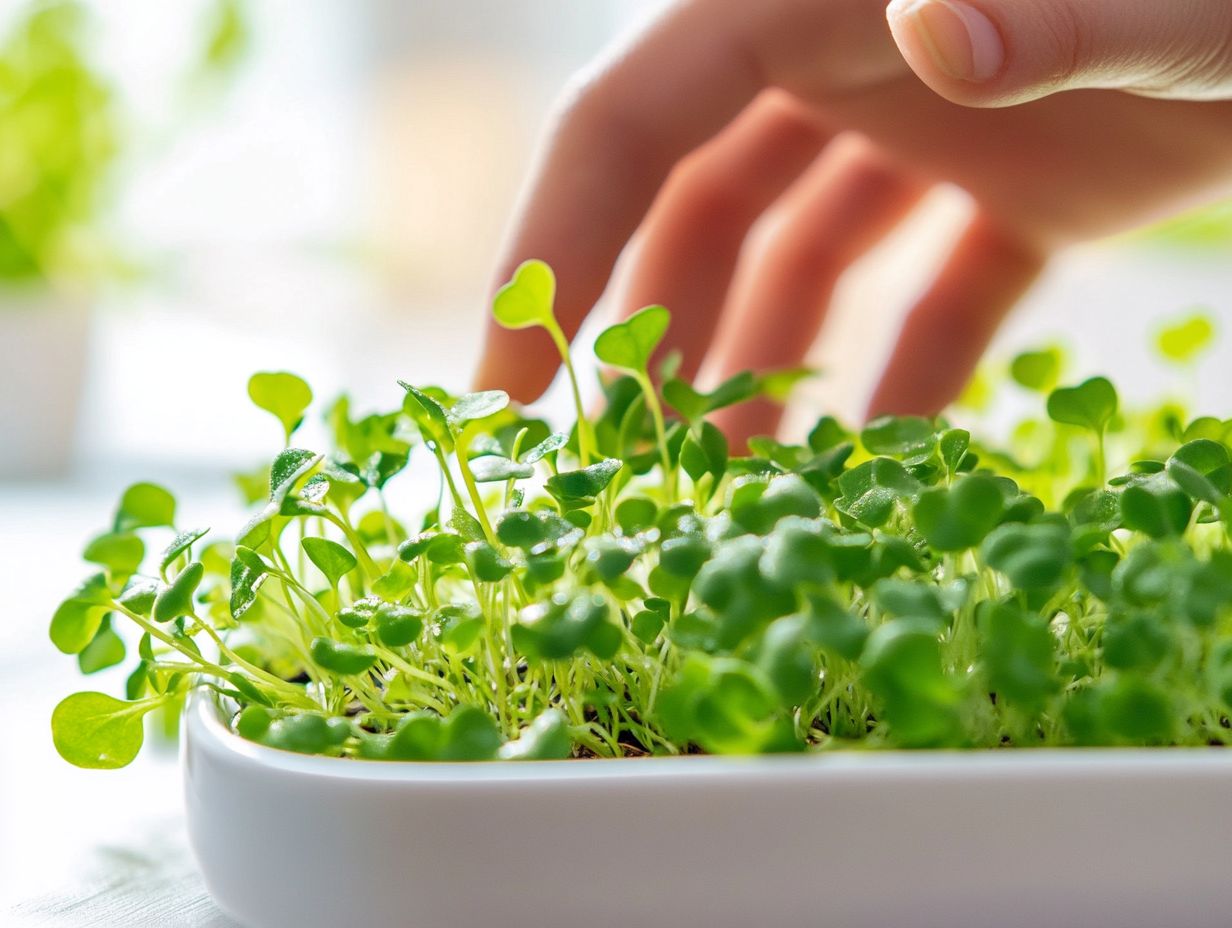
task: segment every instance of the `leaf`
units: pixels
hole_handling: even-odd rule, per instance
[[[53,616],[49,632],[51,640],[60,651],[67,654],[76,654],[85,649],[94,638],[100,628],[104,617],[113,607],[105,577],[101,572],[86,579],[60,605]]]
[[[1047,410],[1049,417],[1056,422],[1082,427],[1101,434],[1118,410],[1118,400],[1115,388],[1105,377],[1093,377],[1076,386],[1055,389],[1048,397]]]
[[[708,422],[703,422],[698,426],[690,429],[681,448],[680,457],[680,465],[695,483],[707,474],[711,474],[716,482],[725,472],[729,454],[728,440],[717,427]]]
[[[556,286],[554,274],[546,263],[532,259],[521,264],[516,270],[512,279],[498,290],[494,298],[492,312],[494,319],[502,326],[509,329],[520,329],[536,326],[550,328],[556,326],[553,309]]]
[[[78,767],[94,769],[117,769],[130,763],[140,751],[144,738],[142,719],[145,714],[159,704],[160,700],[125,702],[98,692],[81,692],[69,696],[58,704],[52,714],[52,732],[54,745],[62,758]]]
[[[148,527],[169,526],[173,525],[176,505],[173,495],[163,487],[151,483],[141,482],[132,485],[125,490],[121,498],[114,522],[116,532],[127,532],[137,528]]]
[[[78,665],[82,674],[89,675],[116,665],[122,663],[126,655],[124,640],[112,629],[110,616],[106,616],[92,641],[78,655]]]
[[[442,405],[423,391],[403,381],[397,381],[407,393],[407,404],[408,410],[414,418],[424,438],[437,444],[443,451],[448,452],[453,449],[453,436],[447,413]]]
[[[758,394],[758,380],[752,372],[744,371],[733,376],[708,393],[701,392],[683,380],[676,378],[669,379],[663,384],[662,391],[663,399],[685,419],[690,422],[696,422],[709,413],[748,400]]]
[[[1125,487],[1120,499],[1122,520],[1125,527],[1141,532],[1154,538],[1178,535],[1184,532],[1192,515],[1193,505],[1188,495],[1166,474],[1157,474]]]
[[[457,423],[480,420],[493,415],[509,406],[510,398],[506,392],[499,390],[491,390],[462,395],[448,410],[447,415],[452,422]]]
[[[552,496],[564,502],[570,502],[591,500],[598,496],[608,485],[624,464],[619,459],[609,458],[582,469],[555,474],[546,481],[545,487]]]
[[[504,760],[553,760],[569,758],[573,749],[565,716],[557,709],[548,709],[538,715],[520,734],[518,738],[503,745],[499,750],[499,757]]]
[[[920,483],[908,473],[901,463],[891,458],[875,458],[848,470],[839,477],[838,485],[842,495],[835,503],[836,508],[855,519],[873,528],[879,527],[888,521],[897,502],[914,496],[921,488]]]
[[[998,524],[1003,514],[1005,502],[1003,492],[995,478],[982,474],[964,476],[950,488],[936,487],[923,491],[916,501],[913,512],[917,528],[932,548],[939,551],[961,551],[979,544]]]
[[[358,562],[354,554],[344,546],[332,540],[322,537],[306,536],[301,540],[301,545],[307,556],[326,578],[331,587],[337,588],[340,579],[355,568]]]
[[[981,556],[991,567],[1004,573],[1016,589],[1051,589],[1059,585],[1072,561],[1069,527],[1063,524],[1045,523],[1027,524],[1009,523],[996,529],[985,538],[981,548]]]
[[[1156,345],[1163,358],[1179,365],[1191,364],[1195,359],[1212,345],[1216,334],[1214,324],[1208,315],[1200,312],[1160,329],[1156,339]]]
[[[169,585],[159,592],[153,606],[152,616],[156,621],[164,623],[193,613],[193,603],[192,598],[204,575],[204,567],[200,561],[193,561],[186,566]]]
[[[625,320],[610,327],[599,335],[594,346],[596,357],[602,362],[625,371],[645,375],[652,355],[665,334],[670,322],[670,314],[665,307],[655,305],[642,308]]]
[[[861,442],[871,454],[908,457],[927,452],[933,447],[935,440],[935,430],[932,421],[916,416],[906,416],[900,417],[882,416],[870,422],[861,433]]]
[[[534,476],[534,467],[530,464],[515,462],[507,458],[494,456],[485,456],[471,461],[470,466],[473,478],[478,483],[501,482],[512,479],[525,479]]]
[[[194,544],[208,533],[209,528],[194,530],[188,530],[179,532],[168,546],[163,551],[160,558],[160,571],[165,572],[170,565]]]
[[[111,576],[121,582],[139,569],[145,553],[145,546],[136,534],[128,532],[110,533],[97,536],[88,543],[82,555],[84,560],[97,564],[106,568]]]
[[[280,503],[292,489],[295,483],[316,465],[323,457],[305,449],[288,448],[279,453],[271,466],[269,486],[271,502]]]
[[[356,675],[366,672],[377,662],[377,655],[368,647],[336,642],[324,637],[316,637],[311,641],[310,652],[313,662],[327,671],[341,675]]]
[[[524,464],[533,465],[548,455],[564,447],[569,442],[569,436],[562,432],[555,432],[522,454],[520,460]]]
[[[251,377],[248,384],[248,395],[256,406],[274,415],[283,426],[285,439],[289,441],[291,435],[301,424],[306,410],[312,402],[313,394],[308,384],[298,376],[285,372],[258,372]]]
[[[238,546],[231,564],[230,580],[231,590],[229,606],[232,617],[238,621],[255,603],[260,587],[269,576],[268,567],[256,552],[242,546]]]
[[[982,660],[990,689],[999,697],[1033,707],[1039,705],[1060,687],[1056,675],[1056,642],[1046,623],[1040,618],[1008,604],[985,602],[979,614],[977,623],[982,637],[983,649]]]
[[[1046,393],[1054,389],[1061,375],[1065,357],[1059,348],[1051,347],[1045,349],[1025,352],[1015,356],[1010,365],[1010,374],[1013,380],[1024,388],[1040,393]]]

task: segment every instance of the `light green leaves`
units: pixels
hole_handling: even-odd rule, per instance
[[[148,527],[173,526],[176,506],[174,496],[164,488],[155,484],[142,482],[134,484],[127,488],[121,498],[114,521],[116,532],[128,532],[138,528]]]
[[[462,395],[449,409],[447,415],[453,423],[463,423],[481,420],[493,415],[508,407],[510,400],[508,394],[500,390],[492,390]]]
[[[1188,365],[1209,348],[1213,342],[1216,334],[1214,324],[1207,313],[1199,312],[1162,328],[1158,333],[1156,340],[1156,346],[1162,358],[1178,365]]]
[[[517,268],[511,281],[499,289],[494,299],[492,313],[496,321],[505,328],[520,329],[537,326],[547,328],[556,327],[553,309],[556,286],[554,274],[547,264],[538,260],[528,260]]]
[[[534,468],[532,464],[515,462],[507,458],[493,455],[489,455],[472,460],[469,465],[474,479],[478,483],[502,482],[508,480],[525,479],[533,476]]]
[[[144,739],[142,720],[145,714],[161,703],[162,699],[154,699],[126,702],[98,692],[82,692],[71,695],[59,703],[53,712],[51,725],[54,745],[62,758],[78,767],[97,769],[115,769],[128,765],[139,752]]]
[[[1118,398],[1114,387],[1105,377],[1093,377],[1076,386],[1055,389],[1049,396],[1047,402],[1048,415],[1056,422],[1081,427],[1096,433],[1102,433],[1116,414],[1118,407]]]
[[[320,636],[312,640],[310,651],[314,663],[325,670],[342,675],[358,675],[370,669],[377,662],[377,656],[371,649],[364,646],[338,642]]]
[[[1026,389],[1040,393],[1047,393],[1054,389],[1060,378],[1064,364],[1064,355],[1059,348],[1053,347],[1040,350],[1024,352],[1016,356],[1012,361],[1010,367],[1010,375],[1015,382]]]
[[[323,537],[305,536],[300,543],[305,553],[312,562],[325,576],[331,587],[337,587],[340,579],[355,568],[358,562],[353,553],[339,543]]]
[[[289,443],[292,434],[302,422],[305,412],[312,402],[313,394],[308,384],[298,376],[285,372],[263,372],[252,375],[248,384],[248,395],[254,404],[277,418],[283,427],[285,441]]]
[[[104,617],[113,607],[113,602],[107,587],[105,575],[100,573],[91,576],[81,583],[57,609],[51,621],[50,636],[53,643],[62,653],[73,654],[81,652],[94,638],[100,627]]]
[[[633,374],[647,375],[651,357],[670,325],[670,314],[666,308],[656,305],[640,309],[623,322],[613,325],[599,335],[595,343],[594,350],[598,359],[604,363]]]

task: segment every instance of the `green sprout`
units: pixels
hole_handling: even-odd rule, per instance
[[[409,382],[391,411],[356,417],[344,397],[324,412],[330,439],[323,451],[295,447],[312,391],[294,374],[254,374],[249,395],[279,423],[281,438],[247,522],[225,537],[181,522],[181,508],[167,488],[143,482],[124,490],[114,514],[83,550],[93,569],[51,616],[50,639],[88,675],[128,665],[122,694],[70,694],[52,713],[53,742],[68,762],[87,767],[123,767],[142,749],[144,717],[174,713],[193,688],[210,692],[238,735],[277,750],[377,761],[507,760],[881,748],[1229,744],[1232,733],[1232,450],[1225,421],[1178,408],[1120,409],[1115,390],[1101,377],[1057,389],[1061,361],[1052,348],[1019,356],[1010,376],[1046,399],[1047,411],[1023,424],[1011,454],[940,418],[882,417],[856,433],[824,415],[800,444],[756,437],[736,456],[709,413],[780,389],[787,378],[740,375],[706,393],[669,372],[657,390],[648,369],[670,317],[655,306],[602,333],[595,354],[618,372],[605,379],[606,408],[579,423],[577,444],[492,391],[461,395]],[[496,303],[505,323],[551,324],[549,277],[533,265]],[[387,486],[411,473],[441,488],[425,512],[391,507]],[[1095,443],[1073,442],[1075,428],[1092,433]]]

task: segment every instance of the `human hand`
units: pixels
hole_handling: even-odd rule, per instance
[[[960,391],[998,325],[1058,248],[1124,230],[1232,191],[1232,2],[1216,0],[893,0],[730,0],[690,0],[679,5],[579,85],[563,108],[518,218],[496,278],[499,285],[524,258],[543,258],[559,277],[557,316],[571,337],[606,288],[617,257],[634,236],[622,309],[663,302],[675,315],[664,349],[682,351],[686,377],[705,364],[713,376],[800,364],[820,325],[835,281],[848,265],[892,230],[932,186],[950,182],[969,193],[973,215],[932,283],[911,307],[869,407],[871,413],[936,413]],[[557,366],[554,347],[542,332],[490,329],[478,381],[531,400],[549,385]],[[736,438],[773,431],[780,412],[765,402],[728,409],[724,424]],[[750,227],[772,207],[775,219],[756,255],[743,247]]]

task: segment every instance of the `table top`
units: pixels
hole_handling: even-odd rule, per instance
[[[0,632],[0,705],[25,707],[7,719],[11,735],[0,748],[0,914],[0,922],[13,928],[239,928],[210,901],[189,850],[182,809],[181,782],[174,745],[147,742],[147,749],[133,765],[120,771],[84,771],[69,766],[54,752],[49,733],[50,711],[63,696],[80,688],[119,692],[124,669],[109,671],[85,681],[70,658],[56,653],[45,636],[50,614],[76,580],[88,572],[76,558],[82,542],[111,508],[112,487],[96,489],[57,485],[0,486],[0,575],[5,593]]]

